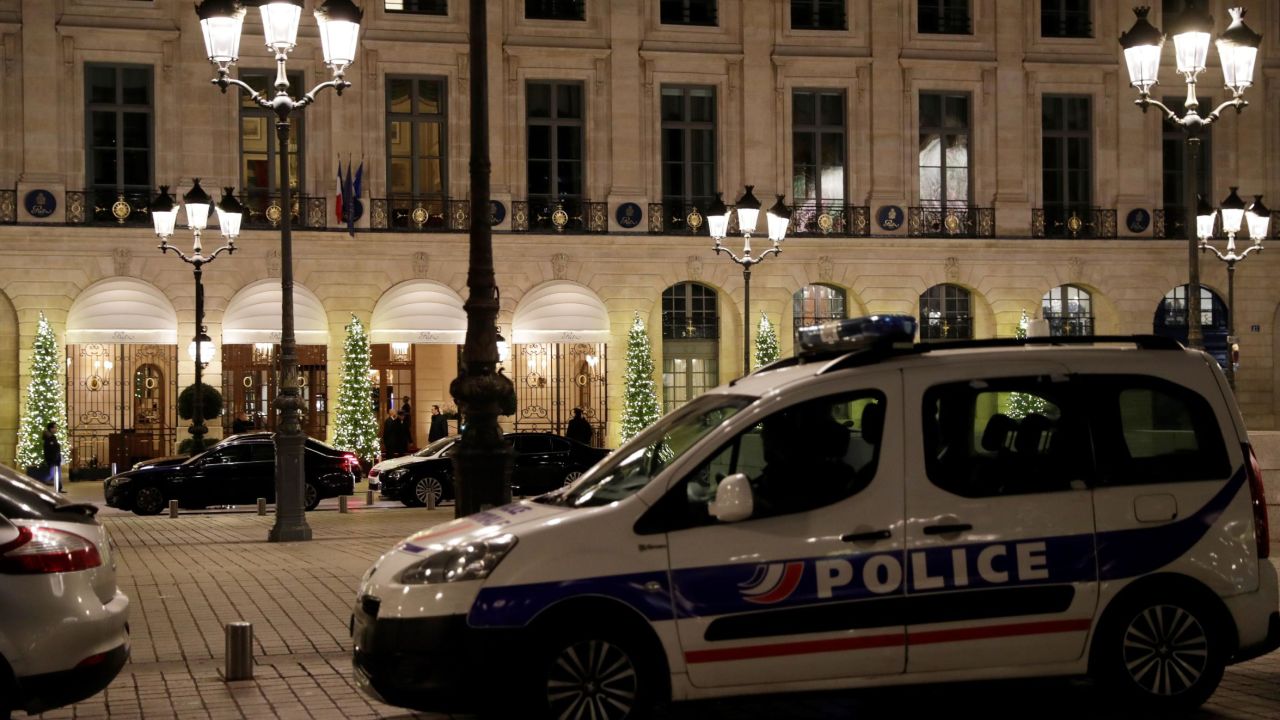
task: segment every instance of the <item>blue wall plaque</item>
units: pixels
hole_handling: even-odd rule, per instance
[[[905,221],[905,213],[901,207],[894,205],[887,205],[879,207],[876,215],[877,223],[881,229],[887,231],[895,231],[901,227]]]
[[[1129,211],[1126,220],[1126,225],[1129,231],[1133,233],[1140,233],[1145,231],[1149,226],[1151,218],[1151,214],[1145,209],[1140,208]]]
[[[615,215],[616,221],[622,228],[630,229],[639,225],[643,218],[643,212],[638,204],[631,202],[626,202],[617,207]]]
[[[505,219],[506,209],[502,202],[495,200],[491,200],[491,216],[490,218],[491,226],[495,226],[501,223]]]
[[[28,191],[24,198],[24,205],[27,212],[32,216],[38,218],[44,218],[53,214],[57,206],[56,196],[47,190],[39,189]]]

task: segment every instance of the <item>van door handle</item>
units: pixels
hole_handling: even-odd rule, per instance
[[[943,524],[927,526],[922,529],[925,535],[936,535],[955,534],[972,530],[973,526],[967,523],[955,523],[953,524]]]
[[[851,543],[884,540],[890,539],[892,535],[889,529],[878,530],[856,533],[845,534],[840,537],[842,541]]]

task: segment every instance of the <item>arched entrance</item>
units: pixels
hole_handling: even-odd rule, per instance
[[[406,398],[413,397],[411,443],[425,447],[429,428],[431,405],[438,404],[443,408],[450,402],[449,385],[458,374],[460,359],[459,348],[465,341],[467,320],[462,297],[450,287],[438,282],[426,280],[409,280],[393,286],[380,297],[373,311],[370,332],[374,389],[373,401],[380,427],[387,410],[399,410]],[[458,428],[451,423],[451,432]]]
[[[1220,365],[1224,366],[1227,361],[1227,338],[1228,312],[1225,302],[1207,286],[1200,285],[1201,324],[1205,350],[1215,357]],[[1153,334],[1173,338],[1186,345],[1188,339],[1187,298],[1188,285],[1180,285],[1168,291],[1158,306],[1154,317]]]
[[[589,287],[570,281],[552,281],[533,288],[520,300],[513,317],[512,354],[509,363],[517,396],[516,430],[547,430],[562,435],[575,407],[580,407],[594,430],[594,444],[599,445],[607,435],[606,359],[610,334],[608,313],[603,303]]]
[[[681,282],[664,289],[662,297],[662,352],[663,412],[669,412],[719,384],[718,369],[720,326],[717,290],[712,287],[698,282]]]
[[[279,388],[279,364],[282,290],[278,279],[264,279],[245,286],[229,302],[223,318],[222,370],[224,402],[228,409],[223,416],[224,434],[230,434],[233,421],[240,412],[246,413],[256,429],[275,430],[277,414],[273,404]],[[323,440],[327,438],[327,347],[329,340],[327,315],[319,300],[312,292],[295,282],[293,290],[295,332],[300,392],[304,402],[302,425],[308,436]]]
[[[67,318],[67,411],[69,440],[72,447],[69,459],[72,475],[105,475],[113,463],[120,470],[140,460],[172,453],[178,422],[176,414],[177,376],[177,314],[166,296],[157,288],[139,279],[118,277],[101,280],[77,295]]]

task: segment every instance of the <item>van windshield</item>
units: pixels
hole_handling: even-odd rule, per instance
[[[626,498],[638,491],[698,442],[701,438],[751,403],[753,398],[741,396],[703,395],[676,411],[662,418],[582,476],[575,484],[560,492],[544,497],[539,501],[574,507],[600,506]]]

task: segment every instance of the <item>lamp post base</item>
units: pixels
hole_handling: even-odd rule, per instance
[[[312,539],[312,531],[308,524],[304,523],[300,525],[294,524],[287,525],[278,523],[269,530],[268,542],[287,542],[308,541]]]

